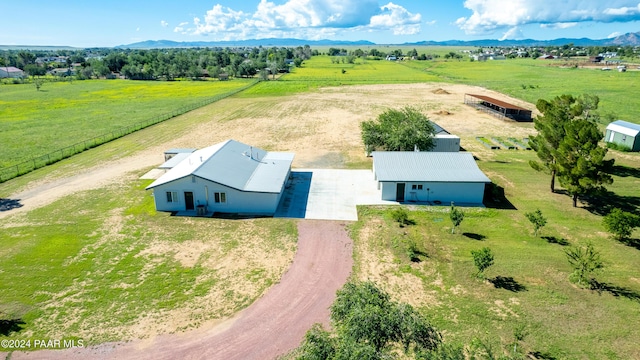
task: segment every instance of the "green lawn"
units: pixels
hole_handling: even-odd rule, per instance
[[[352,235],[355,241],[356,277],[376,279],[395,296],[419,306],[443,333],[447,343],[470,344],[475,338],[489,344],[499,353],[506,352],[513,340],[515,327],[524,325],[527,333],[523,345],[524,351],[556,359],[628,359],[640,357],[637,340],[640,336],[640,279],[638,272],[640,259],[640,231],[634,232],[635,245],[629,246],[609,238],[601,224],[601,217],[586,208],[572,208],[570,197],[560,194],[551,194],[548,189],[549,176],[534,172],[526,162],[535,156],[532,152],[516,151],[498,151],[492,160],[480,159],[479,166],[499,185],[505,189],[506,197],[515,209],[464,209],[466,216],[458,233],[451,236],[451,224],[446,207],[412,207],[409,217],[417,223],[401,228],[392,220],[390,207],[360,207],[359,212],[360,220],[352,226]],[[605,260],[605,268],[597,277],[598,281],[608,284],[608,291],[599,292],[582,289],[569,282],[570,267],[564,253],[565,246],[584,245],[588,241],[592,242]],[[609,199],[614,203],[623,195],[630,210],[640,211],[639,174],[640,156],[621,162],[633,175],[615,176]],[[470,251],[489,246],[495,255],[495,265],[487,270],[487,278],[497,283],[477,279]],[[538,238],[533,236],[533,228],[523,214],[538,209],[549,219]],[[411,262],[405,250],[414,241],[420,251],[420,262]],[[371,259],[377,259],[379,263],[372,271]]]
[[[10,166],[121,128],[162,116],[236,90],[251,83],[250,80],[237,79],[229,82],[209,81],[190,81],[164,82],[113,80],[94,80],[46,83],[39,92],[33,85],[2,85],[0,89],[0,168]]]

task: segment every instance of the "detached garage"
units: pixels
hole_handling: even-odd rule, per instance
[[[461,205],[480,205],[483,201],[485,184],[492,181],[479,169],[471,153],[457,152],[373,152],[373,170],[379,188],[382,192],[382,200],[405,202],[418,202],[432,204],[448,204],[452,201]]]
[[[640,125],[620,120],[618,120],[611,123],[606,127],[605,142],[612,143],[628,147],[632,151],[640,151]]]
[[[184,159],[146,188],[153,190],[156,209],[160,211],[182,212],[186,215],[210,215],[217,212],[256,215],[273,215],[277,208],[283,191],[289,177],[294,153],[269,152],[232,140],[223,142],[191,153]]]

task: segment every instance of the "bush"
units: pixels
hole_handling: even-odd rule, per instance
[[[630,152],[632,151],[631,147],[627,146],[627,145],[610,142],[606,142],[607,148],[612,149],[623,152]]]
[[[404,208],[400,207],[398,208],[393,210],[391,214],[391,215],[394,220],[394,221],[398,222],[400,227],[404,227],[405,225],[409,225],[411,222],[408,216],[408,211]]]
[[[488,268],[493,265],[494,261],[494,257],[489,247],[485,247],[479,250],[472,250],[471,252],[475,265],[478,270],[476,276],[480,278],[484,278],[484,271]]]
[[[635,228],[640,225],[640,217],[631,213],[623,211],[619,208],[615,208],[603,218],[603,224],[606,230],[613,235],[614,238],[621,241],[630,236]]]

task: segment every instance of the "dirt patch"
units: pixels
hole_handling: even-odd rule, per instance
[[[435,113],[437,115],[453,115],[453,113],[446,110],[441,110]]]
[[[450,94],[449,92],[441,88],[437,88],[439,89],[432,90],[432,93],[437,94]]]

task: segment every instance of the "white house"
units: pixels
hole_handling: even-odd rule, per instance
[[[200,215],[216,213],[231,213],[253,215],[273,215],[277,208],[282,194],[290,174],[294,153],[269,152],[232,140],[228,140],[209,147],[197,150],[173,167],[146,188],[152,189],[157,211],[185,212],[195,215]]]
[[[18,68],[9,66],[9,67],[4,66],[6,67],[0,67],[0,78],[23,78],[25,75],[24,71]]]
[[[471,153],[461,152],[384,152],[375,151],[373,155],[373,169],[375,178],[382,193],[382,200],[405,202],[424,202],[434,204],[447,204],[451,202],[462,205],[481,205],[483,200],[485,184],[492,181],[479,169]]]

